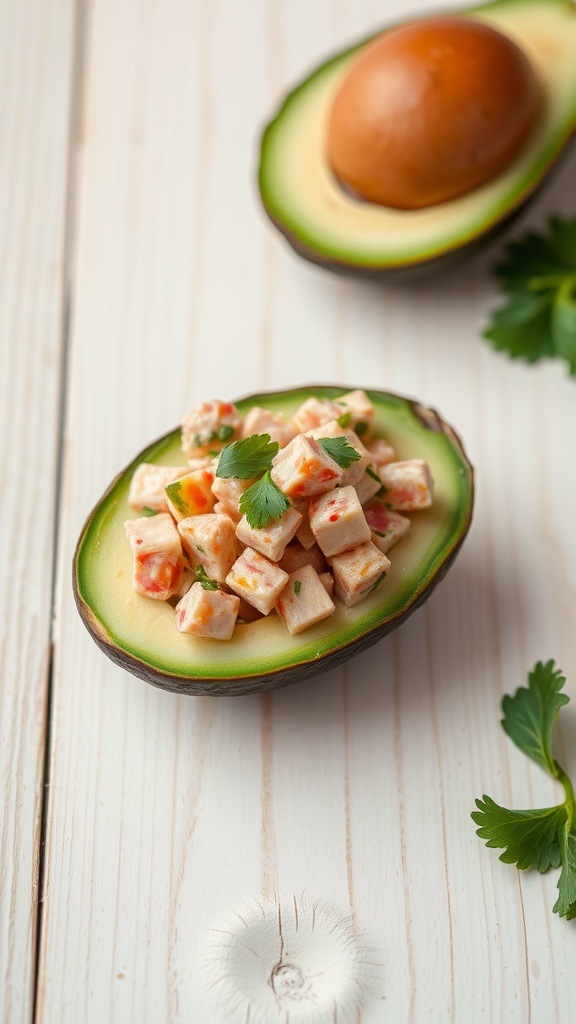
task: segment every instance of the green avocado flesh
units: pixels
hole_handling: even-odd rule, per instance
[[[366,41],[323,64],[291,93],[263,134],[259,178],[261,194],[267,213],[301,255],[336,270],[355,270],[367,273],[445,262],[448,255],[476,245],[481,237],[493,234],[497,225],[504,225],[535,191],[559,157],[576,128],[576,7],[572,0],[495,0],[495,2],[451,13],[481,21],[509,36],[529,57],[543,88],[544,106],[536,126],[523,149],[506,170],[481,187],[451,201],[419,210],[397,210],[358,200],[346,193],[335,180],[325,157],[326,124],[332,100],[353,59]]]
[[[130,671],[166,688],[191,692],[249,692],[242,680],[260,680],[260,685],[274,685],[331,665],[373,642],[399,622],[419,603],[442,575],[469,529],[473,497],[472,471],[457,438],[434,412],[396,395],[368,391],[376,410],[375,434],[391,441],[399,459],[415,457],[427,460],[435,482],[432,509],[410,515],[413,524],[409,536],[390,551],[391,569],[375,593],[350,610],[337,601],[335,614],[298,636],[291,636],[275,613],[250,624],[237,624],[231,641],[219,641],[194,637],[178,632],[172,605],[137,595],[132,588],[132,555],[124,530],[125,521],[138,515],[127,503],[132,474],[140,461],[171,465],[185,464],[180,445],[180,430],[175,430],[141,453],[116,479],[91,514],[80,537],[74,563],[75,598],[85,623],[102,650]],[[290,417],[308,396],[335,397],[350,389],[330,387],[313,387],[251,396],[236,403],[242,415],[255,404]],[[209,685],[224,680],[225,686]]]

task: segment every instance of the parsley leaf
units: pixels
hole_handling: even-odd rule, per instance
[[[200,583],[205,590],[210,590],[214,591],[220,589],[217,581],[208,577],[203,565],[199,564],[195,571],[196,580]]]
[[[564,693],[559,693],[566,681],[560,670],[555,669],[553,660],[545,664],[538,662],[528,677],[529,687],[519,687],[514,696],[505,695],[502,702],[504,717],[501,724],[504,730],[519,749],[552,775],[558,777],[551,749],[552,729],[561,707],[569,702],[569,697]]]
[[[264,475],[247,489],[241,496],[239,506],[240,512],[246,516],[248,524],[255,529],[263,529],[270,520],[279,518],[290,506],[290,502],[273,481],[269,469]]]
[[[180,512],[184,514],[188,511],[188,506],[185,500],[180,493],[182,490],[182,485],[180,481],[175,481],[165,486],[165,491],[169,499]]]
[[[361,458],[360,452],[349,444],[347,440],[343,435],[331,438],[319,438],[318,443],[326,452],[342,469],[346,469]]]
[[[279,450],[278,442],[272,442],[269,434],[255,434],[241,440],[233,442],[225,447],[221,453],[216,472],[216,476],[223,478],[235,477],[241,479],[250,479],[264,473],[270,468],[273,459]]]
[[[505,259],[494,268],[501,281],[502,290],[508,295],[507,304],[493,312],[491,321],[484,334],[497,350],[506,351],[513,358],[522,358],[532,363],[544,357],[557,357],[567,361],[570,374],[576,375],[576,218],[569,220],[551,218],[546,236],[531,232],[507,247]]]
[[[141,510],[141,515],[144,517],[150,517],[154,516],[158,514],[158,510],[151,508],[147,506],[143,506]]]
[[[576,802],[571,781],[552,755],[552,731],[560,710],[569,700],[567,695],[560,692],[565,682],[564,676],[551,659],[546,664],[538,662],[528,677],[528,688],[520,687],[513,696],[506,695],[502,702],[503,717],[501,725],[519,749],[562,783],[565,793],[565,803],[550,808],[527,810],[510,810],[499,805],[487,795],[476,801],[477,810],[470,815],[478,827],[477,835],[486,841],[486,846],[504,849],[499,860],[516,865],[521,870],[532,867],[541,872],[561,866],[558,884],[559,896],[552,910],[568,919],[576,918]]]
[[[350,411],[345,411],[341,416],[337,418],[338,425],[342,428],[347,428],[351,421],[352,415]]]
[[[294,592],[296,596],[299,596],[301,590],[301,586],[302,586],[301,580],[296,580],[294,583]]]

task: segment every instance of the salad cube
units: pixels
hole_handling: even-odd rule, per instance
[[[385,499],[393,508],[399,511],[420,510],[429,508],[432,504],[432,497],[433,481],[427,464],[424,460],[416,459],[394,462],[382,467],[380,471],[381,479],[385,489]]]
[[[311,528],[320,548],[327,557],[336,555],[371,539],[371,532],[355,489],[351,486],[338,488],[311,500],[309,510]]]
[[[176,606],[176,622],[178,631],[198,636],[216,639],[229,640],[232,636],[238,612],[240,602],[238,597],[221,591],[204,589],[200,582],[196,582]]]
[[[235,562],[227,576],[225,582],[239,597],[243,598],[265,615],[271,611],[288,579],[288,574],[254,549],[247,547]]]
[[[411,523],[408,518],[388,508],[386,500],[382,498],[374,498],[365,506],[364,511],[365,518],[372,532],[372,541],[384,554],[396,543],[409,532]]]
[[[287,546],[279,563],[281,568],[288,573],[290,573],[299,568],[307,564],[311,564],[316,570],[319,573],[326,569],[326,560],[322,552],[316,543],[311,547],[307,549],[303,548],[300,543],[294,543]]]
[[[382,483],[378,471],[373,465],[369,465],[366,469],[360,481],[355,486],[356,491],[361,505],[365,504],[377,494],[382,488]]]
[[[322,448],[315,439],[303,435],[299,435],[274,457],[271,473],[272,479],[282,492],[291,497],[307,497],[329,490],[342,482],[343,470]]]
[[[232,441],[240,427],[241,419],[237,409],[232,403],[219,401],[215,399],[203,403],[186,414],[182,420],[182,447],[187,460],[213,454]]]
[[[208,577],[223,583],[240,551],[240,544],[236,536],[234,524],[228,516],[210,513],[203,515],[192,516],[181,520],[177,525],[183,547],[188,555],[192,568],[195,569],[202,565]]]
[[[165,489],[168,507],[169,511],[177,521],[190,516],[207,513],[213,510],[215,500],[212,491],[212,484],[214,480],[214,472],[210,469],[206,468],[193,471],[168,484]]]
[[[246,516],[242,517],[236,529],[236,535],[242,543],[255,549],[270,559],[275,562],[280,560],[288,543],[292,540],[302,519],[301,514],[291,507],[286,510],[279,518],[272,520],[264,528],[255,528],[249,525]]]
[[[254,479],[244,480],[234,477],[224,478],[215,476],[212,485],[212,493],[224,508],[229,516],[236,522],[240,521],[241,515],[239,508],[239,503],[242,496],[247,489],[255,482]]]
[[[371,457],[367,449],[354,431],[348,428],[342,427],[337,420],[333,420],[326,424],[307,433],[308,435],[318,440],[325,437],[332,438],[341,436],[345,438],[349,444],[359,452],[360,458],[344,470],[341,485],[343,486],[350,485],[354,486],[362,477],[367,467],[372,462]]]
[[[256,405],[245,415],[242,425],[241,436],[246,437],[256,434],[268,433],[272,441],[276,441],[281,448],[288,444],[294,437],[296,433],[295,427],[280,416],[270,412]]]
[[[329,400],[311,397],[304,402],[298,409],[294,415],[291,422],[296,432],[301,433],[307,432],[325,423],[338,418],[342,414],[342,410],[338,404]]]
[[[276,604],[276,610],[286,625],[290,634],[295,635],[331,615],[335,611],[335,606],[314,569],[310,564],[291,574]]]
[[[179,592],[184,580],[184,561],[179,536],[169,513],[160,513],[153,517],[128,520],[125,524],[125,530],[134,556],[133,569],[133,587],[137,594],[159,600],[167,600]]]
[[[337,403],[344,408],[339,414],[349,412],[351,417],[349,425],[361,439],[367,441],[372,435],[374,416],[374,407],[367,396],[365,391],[358,389],[347,393],[338,398]]]
[[[153,464],[142,463],[137,468],[132,477],[128,498],[129,503],[137,512],[146,509],[166,513],[168,509],[165,490],[165,486],[176,480],[187,472],[186,468],[182,467],[161,466]]]
[[[329,560],[334,578],[336,595],[340,598],[347,607],[352,607],[368,596],[371,591],[376,589],[383,578],[391,564],[389,560],[372,542],[370,541],[335,556]]]
[[[373,441],[367,446],[373,463],[377,467],[396,461],[396,454],[394,448],[390,445],[388,441],[379,438]]]

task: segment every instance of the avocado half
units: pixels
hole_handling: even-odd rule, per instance
[[[73,563],[73,587],[78,610],[94,641],[114,662],[148,682],[179,693],[213,695],[243,694],[299,680],[320,670],[331,668],[371,645],[403,622],[430,594],[452,562],[470,526],[473,503],[473,471],[457,435],[435,411],[407,398],[380,391],[367,391],[375,409],[375,434],[391,441],[399,459],[414,457],[427,459],[434,479],[434,504],[429,511],[413,514],[411,533],[391,551],[392,565],[378,591],[350,610],[338,602],[335,614],[298,636],[292,637],[275,613],[250,624],[238,624],[229,642],[194,637],[178,632],[172,605],[137,595],[132,589],[132,557],[123,522],[137,515],[127,502],[132,474],[140,462],[174,465],[184,464],[179,429],[174,430],[141,452],[114,480],[87,519],[78,542]],[[309,386],[301,388],[249,396],[235,403],[242,414],[255,404],[290,417],[305,399],[312,396],[335,398],[351,388]]]
[[[371,277],[408,277],[450,264],[502,231],[531,198],[561,156],[576,128],[576,6],[573,0],[495,0],[491,3],[448,13],[481,21],[509,36],[530,58],[543,88],[543,111],[525,147],[507,169],[484,185],[456,199],[420,210],[396,210],[354,198],[342,189],[332,173],[325,156],[326,125],[333,97],[355,56],[373,36],[321,65],[289,94],[262,136],[259,175],[260,193],[268,215],[300,255],[333,271]]]

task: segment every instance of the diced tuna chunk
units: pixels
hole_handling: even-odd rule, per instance
[[[215,399],[203,403],[186,414],[182,421],[182,448],[187,459],[205,456],[219,450],[234,439],[240,427],[241,419],[237,409],[232,403],[219,401]]]
[[[225,640],[229,640],[232,636],[238,612],[240,602],[237,596],[228,594],[221,591],[204,589],[200,582],[196,582],[176,606],[176,620],[178,629],[182,632],[202,637]]]
[[[364,442],[368,441],[372,434],[374,417],[374,407],[367,396],[365,391],[359,389],[347,393],[339,397],[336,401],[342,408],[340,415],[347,412],[350,413],[350,423],[348,424]]]
[[[292,635],[299,634],[311,626],[331,615],[335,611],[335,606],[315,570],[310,564],[291,574],[276,604],[277,611]]]
[[[396,454],[394,448],[385,439],[377,439],[368,444],[368,450],[373,464],[377,467],[396,461]]]
[[[427,463],[419,458],[391,463],[380,468],[380,476],[385,489],[385,500],[395,509],[399,511],[421,510],[429,508],[432,504],[432,497],[433,481]]]
[[[332,598],[334,590],[334,578],[330,572],[327,571],[320,573],[318,577],[329,597]]]
[[[370,541],[329,559],[334,578],[336,594],[347,607],[352,607],[368,596],[371,591],[376,589],[383,578],[391,564],[389,559]]]
[[[300,434],[274,457],[271,478],[283,493],[291,497],[306,497],[322,493],[338,485],[342,481],[343,470],[322,448],[315,439]]]
[[[373,465],[369,465],[363,475],[361,479],[355,486],[356,491],[361,505],[364,505],[380,491],[382,487],[382,483],[377,470]]]
[[[316,542],[312,547],[305,549],[298,543],[294,543],[287,546],[281,559],[279,565],[285,571],[290,573],[307,564],[311,564],[319,574],[326,569],[326,559]]]
[[[139,512],[146,508],[155,511],[166,513],[168,509],[165,490],[166,486],[187,473],[187,469],[183,467],[162,466],[143,463],[137,467],[132,477],[128,497],[129,505]]]
[[[178,530],[184,548],[194,569],[202,565],[208,577],[223,583],[240,551],[240,544],[236,537],[235,525],[227,515],[208,514],[188,517],[178,522]]]
[[[338,488],[311,500],[309,510],[311,528],[322,551],[327,557],[336,555],[371,539],[371,533],[355,490],[352,486]]]
[[[297,432],[301,434],[339,417],[342,413],[342,409],[336,403],[326,399],[320,399],[311,397],[302,404],[294,415],[291,422]]]
[[[306,549],[310,548],[317,543],[310,527],[308,505],[306,500],[299,500],[297,499],[293,501],[293,507],[301,514],[302,520],[297,529],[295,536],[299,543]]]
[[[296,428],[282,417],[260,407],[256,406],[251,408],[244,418],[241,430],[241,436],[246,437],[256,434],[268,433],[272,441],[276,441],[281,448],[288,444],[294,437],[296,433]]]
[[[133,587],[138,594],[158,600],[167,600],[175,594],[179,593],[184,581],[184,561],[179,536],[169,513],[160,513],[153,517],[128,520],[125,524],[125,530],[134,556],[133,571]]]
[[[408,518],[388,508],[386,499],[373,498],[364,508],[365,518],[372,532],[372,541],[384,554],[396,543],[408,533],[411,524]]]
[[[214,480],[214,472],[210,469],[206,468],[191,471],[165,487],[169,511],[177,521],[189,516],[205,514],[213,510],[215,500],[212,490],[212,484]]]
[[[236,529],[236,535],[242,543],[255,549],[274,562],[279,561],[283,554],[285,548],[294,536],[298,527],[302,520],[302,515],[290,506],[278,519],[270,520],[266,526],[258,529],[249,525],[246,516],[242,517]]]
[[[265,556],[251,548],[246,548],[235,562],[227,576],[225,581],[228,587],[265,615],[271,611],[288,579],[288,574],[268,560]]]
[[[239,503],[242,496],[245,492],[255,481],[255,479],[244,480],[234,477],[224,478],[216,476],[213,481],[212,488],[212,492],[229,516],[237,523],[241,520],[241,514],[239,510]]]
[[[344,470],[341,482],[341,486],[354,485],[362,478],[367,467],[372,461],[369,452],[357,435],[352,429],[342,427],[337,420],[333,420],[328,423],[311,431],[307,432],[307,436],[313,437],[317,440],[325,437],[332,438],[341,436],[345,438],[349,445],[359,453],[361,457]]]

